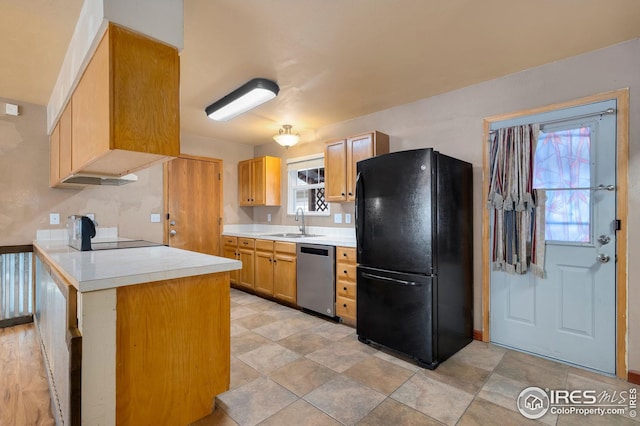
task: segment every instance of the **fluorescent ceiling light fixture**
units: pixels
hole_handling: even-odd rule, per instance
[[[292,125],[285,124],[273,138],[277,143],[287,148],[296,144],[299,140],[299,134],[292,134],[291,131]]]
[[[274,98],[279,93],[279,86],[274,82],[270,80],[262,78],[255,78],[235,90],[207,107],[205,110],[209,118],[218,121],[227,121]]]

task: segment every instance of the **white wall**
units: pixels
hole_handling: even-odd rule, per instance
[[[629,223],[623,225],[623,231],[628,233],[629,268],[628,272],[629,292],[629,369],[640,370],[640,310],[636,309],[640,304],[640,262],[634,262],[640,255],[640,216],[636,212],[640,211],[640,83],[640,38],[631,41],[447,93],[318,129],[311,135],[302,135],[304,140],[314,139],[319,144],[326,140],[376,129],[390,135],[391,151],[433,147],[446,154],[471,162],[474,166],[474,202],[476,213],[474,217],[474,329],[481,329],[481,221],[484,196],[482,192],[482,174],[483,118],[496,115],[557,103],[626,87],[630,88]],[[267,149],[258,147],[255,152],[265,153]],[[486,60],[496,53],[488,50]]]

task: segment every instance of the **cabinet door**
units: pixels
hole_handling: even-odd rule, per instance
[[[251,171],[252,169],[251,164],[252,160],[246,160],[238,163],[238,182],[239,204],[241,206],[252,206],[252,192]]]
[[[373,134],[366,134],[357,137],[348,139],[347,144],[347,201],[355,201],[355,186],[357,169],[356,164],[359,161],[370,158],[374,155],[373,142]]]
[[[72,171],[72,157],[71,159],[72,151],[72,102],[70,101],[67,105],[60,119],[60,162],[59,175],[60,179],[64,179],[70,175]]]
[[[346,163],[347,159],[346,140],[339,140],[341,141],[330,142],[325,145],[325,197],[327,201],[332,202],[346,201]]]
[[[245,287],[253,289],[254,287],[254,278],[255,256],[253,248],[249,249],[243,249],[238,249],[239,255],[239,259],[242,263],[242,269],[240,270],[237,284]]]
[[[237,248],[234,246],[230,246],[226,245],[224,246],[223,247],[223,257],[231,259],[238,260],[237,252]],[[239,271],[237,270],[232,270],[234,271],[230,271],[230,282],[234,284],[238,283],[238,277]]]
[[[76,170],[86,165],[110,149],[110,108],[109,45],[108,39],[106,35],[101,41],[94,55],[88,65],[72,97],[73,107],[71,112],[72,118],[72,141],[77,142],[72,144],[72,157],[71,166],[72,170]]]
[[[252,183],[252,205],[266,205],[266,170],[265,157],[260,158],[254,158],[251,163],[251,171],[252,175],[251,179]]]
[[[50,137],[50,186],[53,187],[58,183],[60,179],[59,167],[60,159],[59,138],[60,130],[59,132],[60,124],[58,123],[55,127]]]
[[[274,296],[279,299],[295,304],[297,300],[297,285],[296,262],[296,257],[291,255],[276,253],[274,260]]]
[[[274,292],[273,255],[273,251],[255,251],[255,291],[272,296]]]

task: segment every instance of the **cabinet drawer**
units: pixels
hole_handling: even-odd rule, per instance
[[[229,236],[224,236],[223,239],[223,244],[226,245],[233,246],[237,246],[237,237]]]
[[[296,253],[296,243],[286,242],[276,241],[275,244],[275,251],[281,253],[297,254]]]
[[[347,280],[356,283],[356,266],[351,264],[347,264],[341,262],[336,264],[336,280],[338,281],[343,280]]]
[[[254,248],[255,246],[255,239],[245,238],[238,238],[238,247],[243,248]]]
[[[257,250],[273,252],[274,242],[270,240],[264,240],[256,239],[255,242],[255,249]]]
[[[356,301],[352,299],[336,296],[336,315],[342,317],[347,318],[356,319]]]
[[[356,249],[354,248],[342,247],[337,247],[336,260],[339,262],[346,261],[355,264],[356,262]]]
[[[336,285],[336,291],[337,295],[355,300],[357,292],[356,288],[356,283],[343,280],[339,280]]]

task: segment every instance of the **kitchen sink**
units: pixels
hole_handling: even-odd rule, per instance
[[[322,235],[312,234],[291,233],[280,233],[276,234],[270,234],[266,236],[268,236],[288,238],[302,238],[315,237],[319,237]]]

